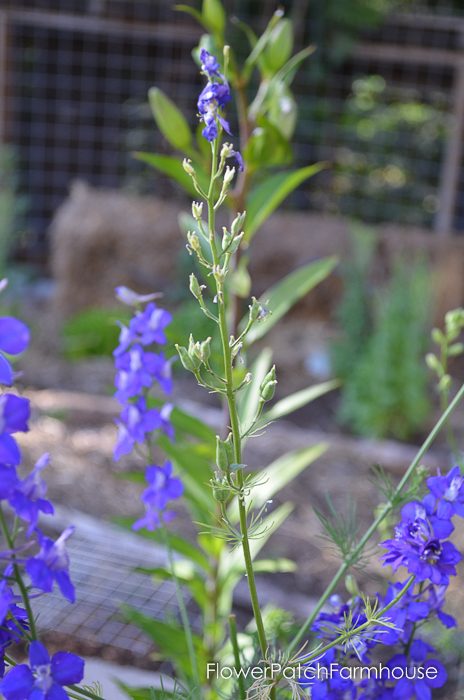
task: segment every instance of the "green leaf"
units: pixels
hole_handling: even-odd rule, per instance
[[[326,451],[328,446],[323,443],[289,452],[284,455],[273,462],[256,475],[259,483],[259,487],[254,488],[251,495],[254,507],[258,509],[271,499],[300,474]],[[239,510],[236,498],[230,505],[228,511],[228,515],[231,522],[238,522],[239,518]]]
[[[306,47],[298,52],[292,57],[289,60],[278,72],[275,77],[278,80],[284,80],[288,86],[290,85],[301,63],[314,53],[317,47],[311,45]]]
[[[159,129],[167,140],[174,148],[189,153],[192,142],[192,134],[189,126],[184,116],[171,99],[166,95],[158,87],[151,87],[148,93],[149,101],[152,112]]]
[[[221,0],[203,0],[202,11],[202,17],[204,25],[208,27],[213,34],[223,35],[224,33],[226,22],[226,14],[222,5]]]
[[[258,229],[264,222],[286,198],[290,194],[301,184],[306,180],[321,171],[326,165],[322,163],[318,163],[290,172],[284,172],[275,174],[268,177],[255,188],[248,198],[246,207],[247,213],[245,231],[246,239],[249,241]]]
[[[183,4],[179,4],[174,6],[174,10],[190,15],[194,18],[203,26],[205,26],[203,20],[202,14],[194,8],[188,5]]]
[[[284,398],[273,405],[263,416],[261,422],[266,423],[275,420],[291,413],[297,410],[330,391],[340,386],[339,380],[332,380],[308,387]]]
[[[136,152],[132,155],[138,160],[146,163],[160,172],[166,175],[175,181],[190,195],[196,197],[197,194],[190,177],[184,170],[182,164],[179,159],[172,156],[168,156],[141,152]]]
[[[178,559],[174,563],[174,570],[163,567],[154,567],[152,568],[138,567],[137,571],[141,573],[152,577],[156,581],[177,581],[186,586],[197,604],[203,609],[207,604],[208,600],[208,596],[203,578],[198,573],[193,565],[191,561]]]
[[[262,115],[258,115],[256,119],[256,124],[243,152],[248,167],[257,170],[263,167],[283,166],[289,164],[292,159],[292,150],[288,140],[284,137],[280,128],[281,124],[275,125],[268,119]]]
[[[296,269],[262,295],[260,301],[270,312],[253,326],[247,336],[247,344],[251,344],[266,334],[289,310],[292,306],[329,275],[337,263],[337,258],[329,257],[308,264]],[[241,320],[240,328],[243,330],[247,322],[248,316]]]
[[[190,667],[189,653],[185,636],[183,629],[176,625],[167,623],[163,621],[152,619],[138,610],[128,605],[123,605],[121,609],[127,620],[134,624],[152,639],[164,656],[168,658],[178,668],[182,670],[185,675],[190,676],[192,671]],[[193,635],[193,642],[198,656],[204,656],[203,646],[199,636]],[[202,668],[202,663],[198,664],[200,671]]]
[[[252,381],[244,387],[238,396],[238,410],[242,432],[246,432],[251,426],[257,411],[260,397],[259,389],[264,378],[270,369],[272,360],[272,351],[266,348],[259,353],[251,368]]]
[[[255,573],[288,573],[293,572],[298,568],[294,561],[284,558],[278,558],[276,559],[266,559],[255,561],[253,566]]]
[[[171,421],[176,431],[195,437],[207,444],[211,444],[214,449],[215,443],[215,433],[206,423],[183,410],[175,406],[171,414]]]
[[[279,70],[288,60],[291,55],[293,48],[293,25],[291,20],[287,18],[282,18],[280,22],[272,29],[270,36],[264,51],[264,57],[266,65],[273,73]]]

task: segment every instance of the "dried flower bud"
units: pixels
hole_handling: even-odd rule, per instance
[[[200,241],[197,234],[195,232],[189,231],[187,233],[187,240],[189,245],[191,249],[197,253],[201,252],[201,246]]]
[[[223,186],[226,187],[233,181],[235,174],[236,170],[235,167],[229,168],[231,167],[227,166],[224,173]]]
[[[195,372],[199,365],[195,364],[197,363],[192,360],[188,351],[184,346],[180,346],[176,344],[175,346],[182,364],[185,369],[191,372]]]
[[[244,213],[238,213],[231,225],[231,232],[233,236],[235,236],[239,234],[242,230],[245,220],[246,216],[246,212],[242,212]]]
[[[192,294],[198,301],[202,300],[202,291],[205,287],[205,285],[200,285],[196,276],[192,273],[189,278],[189,287]]]

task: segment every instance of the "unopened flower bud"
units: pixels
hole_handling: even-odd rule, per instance
[[[220,153],[220,156],[221,160],[224,160],[231,156],[233,152],[233,145],[229,143],[225,142],[222,146]]]
[[[228,231],[226,227],[223,227],[222,250],[226,250],[230,245],[232,240],[232,236],[230,232]]]
[[[175,346],[182,364],[185,369],[191,372],[195,372],[199,365],[191,358],[187,348],[177,345]]]
[[[189,245],[191,249],[197,253],[201,252],[201,245],[198,236],[195,232],[189,231],[187,233],[187,240]]]
[[[184,171],[193,178],[195,175],[195,171],[191,163],[191,160],[187,158],[184,158],[182,163]]]
[[[192,203],[192,215],[195,220],[200,221],[202,217],[203,205],[203,203],[194,201]]]
[[[252,297],[252,303],[249,307],[249,318],[251,322],[253,322],[260,318],[263,309],[259,301],[254,297]]]
[[[234,236],[238,235],[241,231],[243,227],[245,220],[246,216],[246,212],[242,212],[244,213],[238,213],[236,217],[234,219],[231,225],[231,232],[233,236]]]
[[[275,364],[264,378],[260,388],[260,395],[263,401],[267,401],[271,400],[274,396],[277,383],[276,377]]]
[[[228,472],[231,463],[228,446],[227,447],[226,441],[221,440],[219,436],[216,436],[216,463],[219,469],[223,472]]]
[[[192,294],[198,301],[202,300],[202,291],[205,287],[205,285],[200,285],[196,276],[192,273],[189,278],[189,287]]]
[[[227,166],[224,173],[223,186],[226,187],[232,182],[236,172],[235,167],[229,168],[231,167]]]

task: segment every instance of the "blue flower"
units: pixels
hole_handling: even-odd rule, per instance
[[[352,680],[344,674],[337,671],[337,667],[342,669],[342,666],[338,666],[336,653],[334,649],[330,649],[321,657],[310,663],[301,667],[301,674],[298,680],[299,685],[303,688],[310,689],[310,694],[311,700],[350,700],[356,698],[356,687]]]
[[[53,504],[45,498],[47,491],[47,484],[41,476],[42,471],[46,468],[49,462],[49,455],[45,454],[39,459],[34,468],[23,480],[18,480],[9,498],[9,502],[19,518],[29,523],[28,535],[36,527],[40,513],[49,514],[54,514]]]
[[[451,542],[445,541],[435,532],[429,519],[425,516],[402,520],[395,530],[395,538],[381,543],[387,551],[382,558],[385,565],[391,565],[394,571],[403,566],[420,581],[430,580],[433,584],[448,584],[450,575],[456,575],[456,564],[462,559],[461,555]]]
[[[216,139],[218,135],[218,124],[220,124],[225,131],[230,134],[230,127],[228,123],[219,111],[223,109],[231,99],[230,89],[226,81],[222,82],[215,82],[209,81],[200,94],[197,104],[199,114],[205,126],[202,132],[203,136],[210,142]]]
[[[210,78],[217,77],[221,76],[220,71],[220,65],[216,57],[208,52],[206,49],[202,48],[200,52],[201,70]]]
[[[151,387],[155,379],[166,394],[172,392],[171,362],[167,361],[162,353],[145,352],[139,344],[132,346],[127,352],[116,357],[115,364],[118,371],[115,380],[117,391],[115,397],[122,403],[139,394],[145,389]]]
[[[118,439],[114,451],[114,456],[115,460],[119,460],[124,454],[129,454],[133,449],[136,443],[143,443],[149,433],[159,429],[165,429],[165,420],[157,408],[148,409],[146,399],[142,396],[134,403],[128,404],[123,408],[118,425]]]
[[[132,525],[134,530],[145,528],[149,530],[155,530],[165,522],[172,519],[173,513],[166,510],[171,501],[175,500],[181,497],[184,489],[182,481],[178,478],[172,475],[173,468],[171,462],[167,462],[162,466],[152,465],[147,468],[146,473],[146,479],[149,485],[147,489],[142,493],[141,499],[145,506],[146,511],[145,516]]]
[[[431,493],[426,498],[431,507],[436,504],[437,517],[444,519],[449,519],[455,515],[464,517],[464,478],[461,473],[460,468],[456,466],[448,472],[446,476],[439,475],[427,478],[427,485]]]
[[[13,382],[14,376],[13,370],[10,363],[4,354],[13,355],[17,355],[23,352],[28,346],[30,339],[29,331],[26,325],[17,319],[12,317],[0,317],[0,384],[11,386]]]
[[[384,636],[382,641],[386,644],[392,645],[396,643],[400,640],[406,642],[408,641],[416,623],[429,617],[431,611],[430,606],[423,598],[423,595],[416,594],[409,588],[392,608],[390,608],[387,614],[389,620],[396,628],[386,628]],[[399,594],[406,584],[406,582],[400,582],[396,583],[390,583],[384,597],[380,599],[380,606],[384,607],[390,604]]]
[[[69,574],[69,558],[66,548],[66,540],[71,536],[74,531],[74,527],[68,527],[55,542],[38,531],[39,542],[41,546],[39,553],[34,557],[29,559],[26,564],[26,570],[31,580],[32,585],[47,593],[52,591],[54,583],[56,582],[63,596],[71,603],[75,603],[75,590]]]
[[[8,500],[13,493],[19,482],[19,481],[15,467],[2,464],[0,464],[0,500]]]
[[[11,669],[6,675],[0,685],[0,689],[6,700],[65,700],[70,697],[62,687],[82,682],[84,674],[84,661],[76,655],[68,652],[58,652],[51,657],[43,644],[34,640],[30,645],[29,652],[30,665],[22,664]]]
[[[16,442],[12,436],[13,433],[20,431],[24,432],[28,431],[28,422],[30,415],[30,401],[12,394],[5,394],[0,397],[0,463],[8,465],[15,465],[19,464],[21,458],[20,451]]]
[[[137,313],[130,323],[130,333],[143,345],[150,345],[154,343],[164,345],[167,341],[164,331],[167,326],[171,323],[172,317],[170,313],[164,309],[157,307],[153,301],[147,305],[144,310]]]
[[[411,700],[415,698],[419,700],[428,700],[432,697],[431,689],[443,687],[447,679],[447,673],[444,667],[437,659],[429,658],[429,654],[434,651],[432,647],[418,638],[412,642],[410,649],[409,658],[402,654],[395,655],[386,665],[390,670],[401,668],[408,671],[408,678],[404,677],[396,681],[392,697],[396,700]],[[413,670],[419,666],[426,670],[430,668],[436,669],[436,674],[431,674],[424,673],[424,678],[420,677],[422,674],[415,673]],[[437,676],[428,678],[430,676]]]

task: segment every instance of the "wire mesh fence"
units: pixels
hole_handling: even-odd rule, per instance
[[[19,175],[19,192],[26,204],[23,222],[29,254],[46,251],[46,232],[53,213],[66,196],[72,181],[80,178],[98,187],[119,187],[166,196],[178,196],[175,189],[130,157],[133,150],[167,150],[166,144],[155,130],[146,101],[147,89],[155,83],[170,94],[195,124],[194,105],[200,82],[189,52],[200,32],[191,19],[173,10],[170,3],[153,0],[0,0],[0,140],[13,146]],[[298,15],[299,43],[315,41],[320,48],[299,75],[294,85],[301,112],[294,151],[297,164],[326,159],[330,167],[295,195],[289,205],[321,210],[374,222],[389,221],[415,225],[442,233],[464,230],[464,169],[462,165],[462,143],[464,128],[464,9],[460,3],[407,3],[408,12],[394,14],[358,37],[342,53],[333,53],[340,41],[311,19],[309,2],[286,3]],[[261,27],[276,3],[229,0],[227,9]]]

